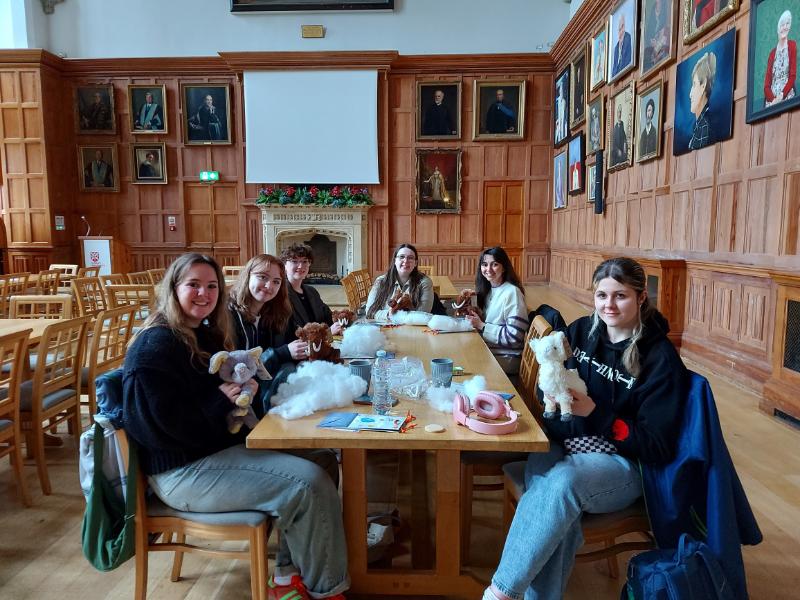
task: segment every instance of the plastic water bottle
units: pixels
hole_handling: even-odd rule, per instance
[[[391,400],[389,390],[389,361],[384,350],[379,350],[376,355],[376,359],[372,369],[372,398],[373,412],[380,415],[386,415],[391,406]]]

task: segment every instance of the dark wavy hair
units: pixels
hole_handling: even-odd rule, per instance
[[[399,283],[398,273],[395,264],[395,259],[400,250],[405,249],[410,249],[414,254],[417,260],[414,268],[410,275],[409,281],[410,287],[410,294],[415,307],[418,305],[420,292],[419,285],[425,276],[418,269],[418,253],[415,247],[407,242],[398,246],[393,253],[390,265],[385,274],[380,281],[375,283],[378,287],[375,302],[367,308],[367,318],[374,318],[376,312],[384,307],[389,299],[396,283]]]
[[[284,263],[273,255],[265,254],[260,254],[251,258],[241,270],[230,291],[229,306],[241,314],[244,319],[252,324],[259,315],[259,325],[275,332],[283,332],[292,314],[292,309],[288,294],[288,285]],[[258,313],[254,312],[252,305],[252,296],[249,290],[249,281],[251,274],[255,271],[263,272],[268,270],[275,264],[279,270],[282,282],[277,294],[263,305]]]
[[[621,284],[632,288],[639,298],[646,290],[646,275],[643,267],[635,260],[625,257],[616,257],[603,261],[595,270],[592,278],[593,288],[596,289],[602,279],[611,278]],[[625,350],[622,357],[623,364],[628,372],[637,378],[641,370],[637,343],[642,336],[644,329],[644,324],[657,310],[650,302],[649,298],[645,295],[644,301],[640,304],[638,324],[634,328],[630,343]],[[592,325],[589,336],[594,335],[600,326],[601,320],[595,309],[592,318]]]
[[[178,300],[176,289],[185,278],[190,268],[197,264],[206,264],[214,270],[218,281],[219,296],[215,307],[206,319],[208,330],[225,350],[234,350],[233,331],[229,313],[225,305],[225,279],[221,268],[212,257],[198,253],[186,253],[175,259],[167,268],[163,279],[156,288],[156,299],[155,308],[144,322],[140,331],[132,338],[130,344],[143,331],[151,327],[167,327],[189,348],[191,360],[207,367],[210,355],[199,347],[195,330],[186,323],[186,318]]]
[[[313,253],[312,249],[309,245],[302,243],[295,243],[281,251],[280,259],[284,262],[301,258],[307,258],[309,262],[313,262]]]
[[[503,268],[503,282],[509,282],[515,286],[525,295],[525,290],[506,252],[502,247],[496,246],[484,250],[480,253],[478,263],[475,285],[478,307],[482,310],[486,310],[486,300],[491,290],[491,286],[481,272],[481,265],[484,255],[491,255]]]

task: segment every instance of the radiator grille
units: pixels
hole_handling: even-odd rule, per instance
[[[787,309],[784,357],[783,363],[784,367],[800,373],[800,302],[789,299]]]

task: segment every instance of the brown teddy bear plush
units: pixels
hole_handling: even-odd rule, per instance
[[[355,314],[352,310],[346,309],[332,311],[332,315],[333,323],[336,324],[337,322],[344,328],[352,324],[355,320]]]
[[[463,317],[469,314],[475,314],[475,307],[472,306],[471,302],[471,298],[477,294],[473,289],[463,289],[451,304],[454,310],[454,316],[459,317]]]
[[[323,360],[335,363],[342,363],[339,350],[332,347],[333,337],[327,324],[319,323],[307,323],[305,326],[296,328],[295,334],[297,338],[308,343],[308,360]]]
[[[391,298],[388,302],[389,310],[390,315],[402,310],[413,310],[413,303],[410,294],[397,289]]]

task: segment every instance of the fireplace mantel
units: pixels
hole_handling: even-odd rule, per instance
[[[282,241],[294,236],[305,234],[313,235],[318,234],[346,238],[346,252],[345,267],[347,272],[368,268],[368,211],[371,206],[338,207],[318,206],[282,205],[259,205],[261,211],[264,245],[265,251],[269,254],[278,255],[285,246]]]

